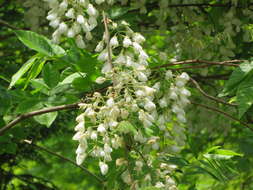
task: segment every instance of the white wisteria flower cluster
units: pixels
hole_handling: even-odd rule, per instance
[[[175,183],[171,177],[172,168],[165,170],[165,166],[158,171],[154,166],[154,162],[165,153],[174,153],[179,151],[181,146],[183,146],[185,138],[183,125],[186,121],[184,109],[189,102],[188,99],[190,92],[184,87],[190,77],[185,73],[175,77],[169,70],[164,75],[164,81],[153,84],[148,78],[152,76],[152,72],[148,68],[148,57],[141,44],[146,40],[142,35],[131,30],[126,22],[118,24],[113,23],[111,28],[111,37],[108,42],[108,35],[105,31],[103,38],[98,44],[95,50],[99,53],[98,60],[105,63],[102,69],[103,76],[97,78],[96,82],[100,84],[110,80],[112,84],[104,94],[97,92],[83,103],[80,104],[80,108],[84,111],[76,118],[78,124],[75,128],[76,133],[72,139],[79,141],[79,145],[76,151],[76,161],[78,165],[82,164],[86,157],[90,156],[98,159],[100,170],[102,175],[106,175],[109,170],[109,162],[115,162],[115,165],[125,167],[125,171],[120,175],[123,182],[137,189],[143,185],[140,176],[145,175],[145,180],[161,188],[171,190],[176,188]],[[130,160],[128,156],[114,157],[113,152],[122,149],[132,158]],[[154,152],[156,156],[151,158],[149,152]],[[157,183],[151,182],[154,175]],[[125,31],[120,33],[114,32],[118,30]],[[176,140],[175,142],[173,136],[176,133]],[[146,171],[143,168],[151,168]],[[167,124],[172,124],[172,128]]]
[[[56,43],[60,43],[61,36],[66,36],[70,38],[74,38],[78,47],[81,48],[86,48],[85,40],[91,40],[93,37],[91,32],[97,25],[97,18],[99,14],[97,10],[92,3],[89,2],[89,0],[78,0],[74,1],[70,0],[64,0],[60,1],[56,0],[45,0],[49,3],[50,10],[48,13],[47,18],[50,22],[49,25],[55,29],[55,30],[52,36],[52,40]],[[99,4],[104,1],[95,0]],[[83,37],[85,33],[85,39]]]

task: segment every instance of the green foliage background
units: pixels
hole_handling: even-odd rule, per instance
[[[88,94],[107,85],[103,86],[94,83],[95,79],[99,76],[102,65],[96,58],[97,54],[92,51],[92,44],[85,50],[78,49],[72,39],[63,39],[60,47],[49,41],[51,31],[47,26],[46,19],[40,23],[40,31],[32,32],[24,22],[24,13],[26,9],[20,1],[0,0],[0,18],[16,28],[16,31],[0,22],[0,128],[21,114],[44,108],[78,102]],[[79,168],[29,144],[23,143],[24,139],[32,140],[36,144],[75,161],[75,153],[76,143],[72,141],[75,118],[78,114],[78,110],[66,110],[37,116],[23,121],[0,137],[0,189],[44,190],[49,189],[74,190],[85,189],[93,190],[102,189],[102,184]],[[208,189],[225,190],[248,190],[253,189],[253,133],[243,125],[226,117],[221,114],[192,105],[187,110],[188,119],[187,128],[187,143],[182,152],[177,156],[167,155],[165,159],[170,163],[174,163],[179,166],[175,178],[181,190],[204,190]],[[151,68],[168,63],[162,59],[161,52],[165,52],[169,58],[175,57],[174,45],[169,43],[183,43],[181,55],[181,60],[196,59],[206,59],[207,52],[211,52],[217,56],[212,61],[223,61],[220,54],[218,45],[213,43],[215,39],[220,37],[220,44],[230,43],[222,36],[223,25],[217,21],[230,7],[207,7],[203,8],[204,21],[189,22],[187,12],[187,8],[178,8],[178,13],[187,24],[187,30],[182,37],[175,34],[173,27],[178,26],[176,22],[164,19],[165,26],[159,26],[156,22],[156,16],[158,9],[158,1],[152,0],[147,5],[149,14],[142,14],[130,4],[123,7],[116,3],[110,10],[110,18],[115,20],[126,19],[136,31],[144,34],[148,38],[145,47],[151,57],[150,62]],[[194,85],[189,84],[192,95],[192,101],[215,107],[234,116],[251,126],[253,121],[252,115],[253,89],[252,38],[247,42],[243,42],[243,33],[239,33],[232,37],[236,47],[230,59],[247,60],[238,67],[225,67],[219,66],[204,68],[184,69],[200,84],[204,91],[213,96],[222,98],[231,103],[236,103],[237,107],[230,107],[205,98]],[[251,4],[251,1],[241,1],[236,15],[245,25],[251,35],[253,31],[250,20],[242,16],[241,10]],[[193,28],[202,28],[211,27],[215,28],[210,35],[192,35]],[[86,160],[84,166],[101,177],[97,164],[90,160]],[[106,180],[113,183],[118,175],[118,168],[112,168],[114,175],[107,176]],[[94,39],[99,39],[103,32],[103,28],[98,28]],[[176,72],[181,72],[183,65],[169,67]],[[201,1],[198,3],[228,3],[228,1]],[[126,188],[119,185],[119,189]],[[180,0],[177,4],[183,4]]]

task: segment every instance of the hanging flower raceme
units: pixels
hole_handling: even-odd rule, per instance
[[[110,170],[108,162],[115,162],[115,165],[125,167],[126,170],[121,174],[121,179],[125,184],[141,187],[146,179],[157,178],[156,182],[151,182],[158,187],[164,187],[168,188],[176,187],[174,182],[170,175],[173,170],[157,171],[154,164],[157,159],[162,159],[163,153],[174,153],[179,151],[180,147],[184,145],[185,138],[183,125],[186,121],[184,109],[187,104],[190,93],[185,87],[185,85],[189,79],[188,75],[184,73],[179,76],[175,76],[168,70],[164,75],[164,81],[155,83],[148,80],[152,72],[148,68],[148,56],[142,46],[145,39],[141,34],[132,31],[127,23],[123,22],[117,25],[113,23],[113,27],[108,26],[112,37],[108,40],[106,32],[101,40],[95,49],[99,54],[98,59],[104,63],[102,70],[103,76],[97,77],[96,82],[101,85],[106,81],[112,81],[112,86],[108,88],[106,92],[102,94],[97,92],[84,103],[80,104],[80,107],[84,112],[77,117],[78,124],[75,129],[76,133],[72,139],[79,141],[79,145],[76,152],[77,156],[77,163],[81,164],[88,155],[98,159],[100,170],[102,175],[106,175]],[[119,152],[124,151],[128,156],[124,158],[118,158],[113,156],[114,151]],[[145,178],[141,178],[144,174],[142,168],[149,168]],[[154,152],[156,156],[150,157],[150,151]],[[119,34],[116,30],[125,31]],[[173,127],[169,127],[168,123],[173,124]]]

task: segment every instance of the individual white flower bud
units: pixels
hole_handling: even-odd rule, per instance
[[[75,13],[73,8],[69,9],[65,15],[66,17],[74,19],[75,17]]]
[[[102,77],[98,77],[95,82],[98,84],[103,84],[106,80],[106,78]]]
[[[105,61],[108,59],[108,52],[106,48],[105,50],[101,52],[97,59],[100,61],[104,62]]]
[[[146,75],[142,72],[138,72],[137,74],[138,80],[142,82],[146,82],[148,79]]]
[[[86,47],[86,46],[81,35],[80,35],[76,36],[76,37],[75,41],[78,47],[82,49]]]
[[[110,41],[110,46],[113,47],[118,47],[119,43],[117,37],[118,36],[113,36]]]
[[[159,150],[159,144],[158,143],[154,143],[153,145],[152,143],[152,149],[155,150]]]
[[[114,128],[118,125],[118,122],[116,121],[111,121],[107,124],[111,127]]]
[[[112,65],[108,62],[106,63],[105,63],[102,69],[102,73],[107,73],[111,71],[112,71]]]
[[[124,158],[118,158],[116,161],[116,166],[118,166],[127,165],[128,163],[126,159]]]
[[[168,177],[170,176],[166,177],[166,184],[171,186],[175,185],[175,181],[170,177]]]
[[[153,96],[156,91],[155,89],[147,86],[146,87],[145,85],[144,90],[147,96]]]
[[[90,107],[86,109],[84,113],[87,117],[94,117],[96,113],[95,112],[92,108],[90,108]]]
[[[81,144],[79,144],[77,150],[76,149],[76,154],[81,154],[85,153],[85,152],[87,148],[87,142],[85,139],[85,143]]]
[[[73,138],[72,139],[76,141],[79,141],[83,136],[83,132],[79,131],[73,136]]]
[[[64,0],[61,4],[60,2],[59,9],[61,11],[65,11],[67,9],[68,5],[68,1],[66,0]]]
[[[140,44],[141,43],[145,41],[145,39],[141,34],[137,33],[135,33],[133,37],[133,40],[138,43]]]
[[[165,74],[165,79],[168,80],[172,79],[173,77],[173,75],[171,71],[169,69]]]
[[[95,1],[98,5],[104,2],[106,0],[95,0]]]
[[[141,170],[143,166],[143,162],[141,161],[136,161],[135,164],[138,171],[142,171]]]
[[[130,56],[126,56],[126,66],[130,67],[134,65],[134,62]]]
[[[88,15],[91,16],[96,16],[97,15],[97,11],[92,4],[89,4],[87,10]]]
[[[127,48],[132,45],[132,42],[128,36],[126,36],[123,41],[123,47]]]
[[[103,124],[99,124],[98,129],[97,127],[97,131],[101,133],[105,133],[106,131],[105,125]]]
[[[131,111],[136,112],[140,109],[139,108],[137,104],[132,104],[131,109]]]
[[[121,179],[122,177],[123,182],[129,185],[132,183],[131,177],[129,171],[127,170],[121,174]]]
[[[153,88],[157,91],[159,91],[161,86],[161,84],[162,83],[159,82],[155,83],[153,87],[151,88]]]
[[[104,148],[105,153],[111,153],[113,151],[111,147],[107,144],[106,145],[105,143]]]
[[[79,2],[83,7],[87,7],[89,2],[88,0],[79,0]]]
[[[114,99],[113,98],[109,98],[106,102],[106,103],[108,107],[112,107],[114,104]]]
[[[76,161],[77,165],[81,165],[85,159],[87,155],[85,153],[83,154],[78,154],[76,157]]]
[[[159,104],[161,108],[164,108],[168,106],[168,103],[165,97],[163,97],[163,98],[159,100]]]
[[[97,25],[97,21],[95,17],[89,17],[88,22],[90,25],[91,29],[90,30],[94,29]]]
[[[51,21],[51,22],[48,24],[54,28],[57,28],[59,26],[60,22],[59,18],[55,18],[57,19]]]
[[[111,162],[112,160],[112,158],[110,154],[105,154],[104,159],[106,162]]]
[[[146,100],[146,102],[144,106],[145,110],[150,111],[150,112],[156,109],[156,105],[151,101],[150,100]]]
[[[157,182],[155,186],[157,188],[164,188],[166,186],[161,182]]]
[[[67,32],[68,28],[68,26],[63,22],[61,23],[60,24],[58,29],[60,33],[64,33]]]
[[[84,126],[84,121],[83,121],[79,123],[78,124],[75,128],[74,130],[77,131],[84,131],[85,127]]]
[[[68,29],[67,33],[67,37],[72,38],[75,36],[75,33],[73,29],[71,28],[69,29]]]
[[[108,171],[108,169],[109,169],[107,164],[103,162],[99,162],[100,172],[101,170],[102,175],[106,175]]]
[[[146,141],[146,139],[142,136],[141,132],[138,132],[138,133],[134,135],[134,139],[137,141],[141,143],[145,143]]]
[[[139,53],[139,59],[142,60],[147,60],[148,58],[148,56],[145,51],[141,50]]]
[[[135,93],[135,95],[139,98],[144,97],[145,96],[145,92],[144,92],[141,90],[137,90]]]
[[[46,19],[51,21],[56,19],[58,15],[56,14],[58,13],[53,13],[49,14],[46,18]]]
[[[78,15],[76,21],[77,19],[77,23],[82,24],[86,23],[85,22],[85,19],[83,15]]]
[[[187,119],[186,121],[185,115],[180,113],[181,114],[177,114],[177,118],[179,122],[184,123],[186,123]]]
[[[121,53],[116,59],[114,62],[114,63],[123,64],[126,62],[126,57]]]
[[[75,22],[72,27],[73,30],[75,34],[79,34],[81,31],[81,26],[77,23]]]
[[[78,123],[83,122],[84,122],[84,114],[83,113],[81,114],[78,116],[77,116],[76,120]],[[80,106],[79,105],[79,107],[80,107]]]
[[[122,119],[124,119],[128,118],[129,114],[129,112],[127,110],[123,109],[121,109],[121,115]]]
[[[179,97],[178,96],[176,92],[174,91],[173,90],[170,94],[169,98],[175,100]]]
[[[107,0],[107,1],[109,5],[113,5],[114,1],[115,0]]]
[[[60,37],[62,36],[58,35],[54,35],[53,33],[52,38],[52,42],[55,44],[59,44],[60,42]],[[57,31],[56,29],[55,33]],[[59,32],[58,31],[58,33],[59,33]]]
[[[133,47],[136,51],[140,53],[140,52],[144,50],[142,48],[137,42],[133,42]]]
[[[101,52],[103,49],[104,45],[104,41],[100,41],[96,47],[95,50],[97,52]]]
[[[185,88],[184,88],[182,89],[181,89],[180,93],[184,96],[191,96],[191,92]]]
[[[104,157],[105,155],[104,149],[103,151],[102,149],[98,151],[100,152],[98,153],[99,157]]]
[[[176,86],[180,88],[184,87],[185,85],[185,81],[183,80],[176,80],[175,83]]]
[[[87,32],[85,36],[86,39],[88,40],[92,40],[93,36],[92,36],[91,32]]]
[[[93,130],[90,136],[91,139],[93,140],[97,140],[97,133],[94,131]]]
[[[191,80],[190,79],[189,75],[186,73],[184,72],[178,77],[187,81]]]

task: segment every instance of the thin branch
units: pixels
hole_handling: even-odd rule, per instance
[[[33,146],[36,148],[37,148],[46,152],[49,154],[53,155],[67,162],[72,163],[70,164],[77,166],[75,167],[81,168],[84,172],[93,177],[99,182],[103,184],[104,183],[103,179],[102,179],[98,176],[89,171],[88,169],[80,165],[78,165],[73,161],[68,158],[65,157],[50,150],[41,146],[35,144],[31,141],[27,140],[24,140],[23,142]]]
[[[244,60],[231,60],[227,61],[217,62],[202,60],[197,60],[197,59],[195,60],[188,60],[175,62],[162,65],[154,67],[151,69],[156,69],[165,68],[171,66],[179,65],[192,64],[201,63],[199,64],[215,65],[228,66],[232,66],[237,67],[240,65],[235,63],[240,63],[246,61]],[[208,66],[204,65],[203,66],[203,67],[207,67]],[[191,67],[191,68],[195,68],[196,66],[195,67]],[[180,68],[175,68],[178,69],[182,69]],[[202,68],[202,66],[201,67],[198,68]]]
[[[201,104],[193,102],[191,102],[191,104],[205,108],[205,109],[213,111],[221,114],[232,120],[236,121],[243,125],[252,131],[253,131],[253,127],[243,121],[242,121],[227,113],[216,108]]]
[[[190,78],[190,80],[195,86],[199,91],[199,92],[205,96],[206,97],[219,103],[220,103],[231,106],[237,106],[236,104],[232,104],[227,102],[223,100],[210,95],[205,92],[200,86],[197,82],[198,81],[196,81],[192,78]]]
[[[105,30],[105,36],[107,45],[108,57],[108,64],[110,65],[111,69],[113,68],[112,61],[112,52],[110,44],[110,35],[108,27],[109,20],[105,14],[104,10],[103,12],[103,19]]]
[[[182,7],[180,8],[189,7],[228,7],[243,8],[253,6],[253,3],[248,3],[247,6],[240,6],[242,5],[235,6],[230,3],[226,4],[218,3],[213,4],[207,3],[189,3],[184,4],[172,4],[168,5],[168,8],[178,8]],[[148,8],[150,9],[155,8],[157,7],[158,9],[158,5],[155,3],[151,3],[153,4],[148,4]]]
[[[43,114],[57,111],[71,109],[77,109],[79,103],[75,103],[73,104],[57,106],[49,108],[47,108],[31,112],[23,114],[19,116],[15,119],[9,123],[5,126],[1,128],[0,129],[0,136],[2,136],[6,131],[10,129],[18,123],[24,120],[34,116]]]
[[[167,6],[171,8],[186,7],[231,7],[242,8],[246,8],[243,6],[234,6],[231,4],[222,4],[218,3],[220,4],[216,3],[218,4],[202,3],[194,3],[190,4],[172,4]],[[246,6],[253,6],[253,3],[250,3]]]
[[[20,29],[16,27],[1,19],[0,20],[0,25],[2,25],[10,29],[14,30],[18,30]]]
[[[187,73],[189,74],[193,77],[192,78],[200,80],[210,80],[208,79],[213,80],[228,80],[228,79],[231,74],[231,72],[224,74],[210,75],[204,76],[197,73],[189,72]]]

